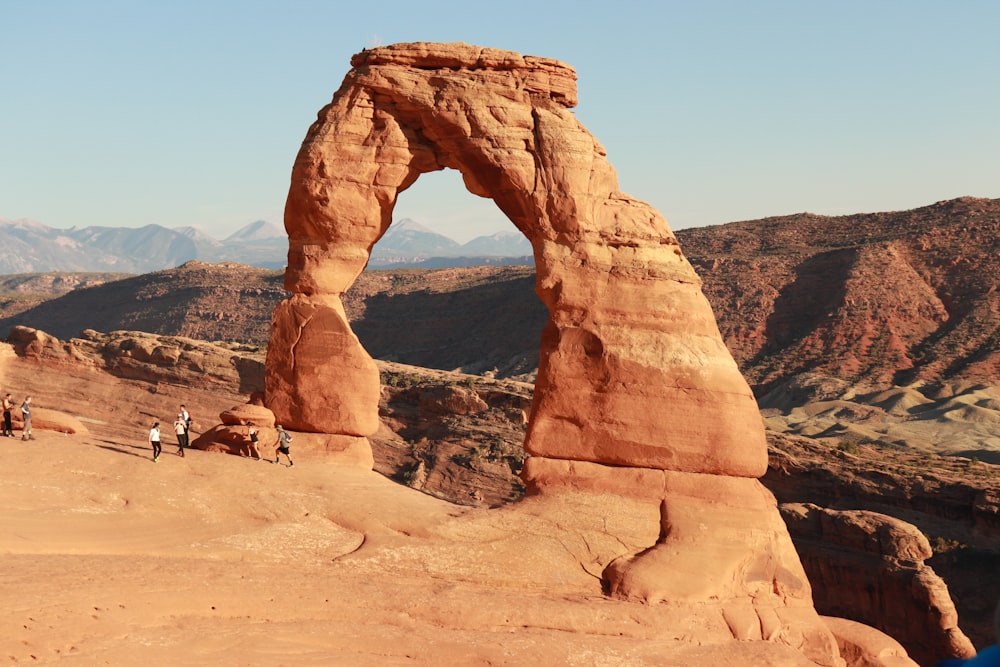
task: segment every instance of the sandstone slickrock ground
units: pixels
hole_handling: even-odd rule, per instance
[[[997,508],[1000,503],[988,500],[989,479],[968,469],[966,463],[942,458],[933,460],[864,444],[854,454],[806,439],[785,436],[772,443],[772,472],[764,480],[783,500],[816,499],[832,506],[877,508],[915,521],[940,549],[931,562],[946,577],[962,609],[960,623],[975,637],[987,637],[991,608],[998,590],[991,599],[989,586],[997,557],[990,560],[989,514],[964,524],[960,518],[972,507]],[[376,469],[435,496],[479,507],[503,504],[509,495],[520,496],[512,471],[522,455],[514,444],[523,434],[524,416],[517,410],[529,398],[529,385],[390,364],[382,367],[385,397],[382,412],[386,432],[372,439]],[[88,423],[96,417],[134,408],[142,421],[164,412],[168,418],[178,402],[186,400],[201,423],[199,434],[212,424],[209,415],[230,413],[244,398],[229,393],[204,406],[200,393],[189,388],[199,377],[193,370],[163,368],[147,360],[146,378],[183,376],[181,383],[109,379],[86,358],[58,359],[59,354],[40,351],[32,365],[8,367],[0,379],[5,387],[24,387],[17,375],[45,383],[37,398],[65,407],[83,401]],[[146,422],[129,427],[135,439],[116,448],[147,456],[144,445]],[[416,462],[426,462],[426,480],[419,485],[411,474]],[[839,580],[835,589],[860,590],[869,582]],[[310,457],[310,464],[324,464],[331,458],[319,448]],[[155,336],[161,345],[183,347],[184,342]],[[100,388],[107,382],[124,382],[126,388],[109,391]],[[977,487],[987,493],[979,504],[973,502]],[[481,489],[482,498],[471,497],[468,489]],[[124,396],[136,405],[115,405]],[[504,443],[496,452],[483,443]],[[439,406],[420,418],[421,408]],[[134,333],[138,342],[150,336]],[[216,347],[222,352],[237,356],[241,354]],[[458,410],[448,415],[446,405]],[[253,406],[237,409],[240,415]],[[219,499],[228,507],[233,500]]]
[[[814,664],[797,651],[775,643],[718,642],[707,637],[729,632],[721,618],[669,605],[647,605],[607,599],[600,591],[600,572],[610,559],[655,541],[656,507],[622,497],[581,493],[549,495],[495,511],[457,506],[412,490],[356,465],[340,465],[304,446],[297,450],[294,470],[213,452],[191,451],[184,459],[166,454],[154,465],[145,441],[149,421],[168,416],[184,401],[196,417],[221,412],[238,403],[239,395],[219,395],[190,386],[118,378],[88,364],[17,358],[9,351],[0,362],[0,385],[36,395],[39,406],[52,405],[87,422],[90,432],[79,436],[45,431],[29,443],[0,438],[7,453],[0,474],[0,563],[5,571],[2,652],[13,664],[221,664],[390,665],[418,664],[675,665],[737,663],[783,666]]]

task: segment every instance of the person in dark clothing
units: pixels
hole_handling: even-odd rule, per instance
[[[263,461],[259,447],[259,437],[258,432],[252,421],[246,421],[249,442],[248,449],[248,456],[254,458],[258,461]]]
[[[185,447],[189,446],[188,437],[187,425],[182,416],[182,414],[178,414],[173,426],[179,447],[177,454],[183,458],[185,455]]]
[[[7,393],[3,400],[3,436],[14,437],[12,426],[12,412],[14,405],[11,394]]]

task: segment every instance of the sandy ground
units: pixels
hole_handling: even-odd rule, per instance
[[[150,419],[170,420],[179,402],[186,402],[203,430],[213,424],[212,414],[241,401],[238,395],[216,396],[189,388],[120,381],[101,372],[73,369],[58,373],[6,355],[0,366],[0,391],[33,392],[38,406],[60,409],[85,420],[92,433],[72,435],[36,430],[35,441],[0,437],[0,567],[0,658],[11,664],[148,665],[678,665],[703,664],[809,665],[798,653],[774,644],[731,642],[698,646],[692,639],[704,635],[704,622],[682,609],[611,601],[601,594],[599,576],[609,559],[653,544],[658,528],[656,509],[620,498],[574,495],[533,498],[504,509],[491,510],[456,506],[401,486],[373,472],[330,462],[293,447],[294,468],[217,453],[191,451],[182,459],[168,434],[160,461],[155,464],[145,440]]]
[[[1,440],[5,464],[0,489],[0,561],[3,565],[2,653],[11,663],[130,664],[450,664],[674,664],[656,657],[673,642],[661,637],[665,626],[684,632],[667,610],[605,600],[596,579],[602,563],[586,561],[589,541],[607,550],[584,518],[594,507],[558,508],[530,502],[513,512],[463,509],[400,486],[371,472],[300,458],[294,469],[221,454],[194,451],[182,459],[168,450],[155,465],[146,446],[40,432],[36,441]],[[553,516],[571,525],[553,525]]]

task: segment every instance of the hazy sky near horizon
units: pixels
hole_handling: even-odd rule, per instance
[[[562,1],[345,3],[313,0],[0,0],[0,218],[28,218],[53,226],[193,226],[220,238],[259,218],[280,225],[292,162],[306,131],[350,69],[350,56],[365,47],[415,41],[463,42],[559,59],[575,67],[579,78],[577,117],[605,147],[623,191],[656,207],[675,229],[806,211],[829,215],[914,208],[957,196],[1000,197],[1000,3],[990,0],[716,1]],[[513,228],[491,201],[466,193],[456,172],[426,174],[398,198],[394,219],[407,217],[462,242],[484,233]]]

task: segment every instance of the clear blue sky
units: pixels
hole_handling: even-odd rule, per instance
[[[578,118],[605,147],[624,191],[657,207],[675,229],[805,211],[830,214],[907,209],[962,195],[1000,198],[1000,1],[946,0],[731,1],[645,1],[353,2],[277,0],[0,0],[0,219],[30,218],[54,227],[90,226],[194,225],[220,238],[257,218],[280,224],[293,158],[316,112],[330,100],[360,48],[409,41],[459,41],[562,60],[576,68],[579,80]],[[400,197],[395,218],[408,217],[459,240],[512,227],[488,200],[466,193],[456,173],[426,175]]]

